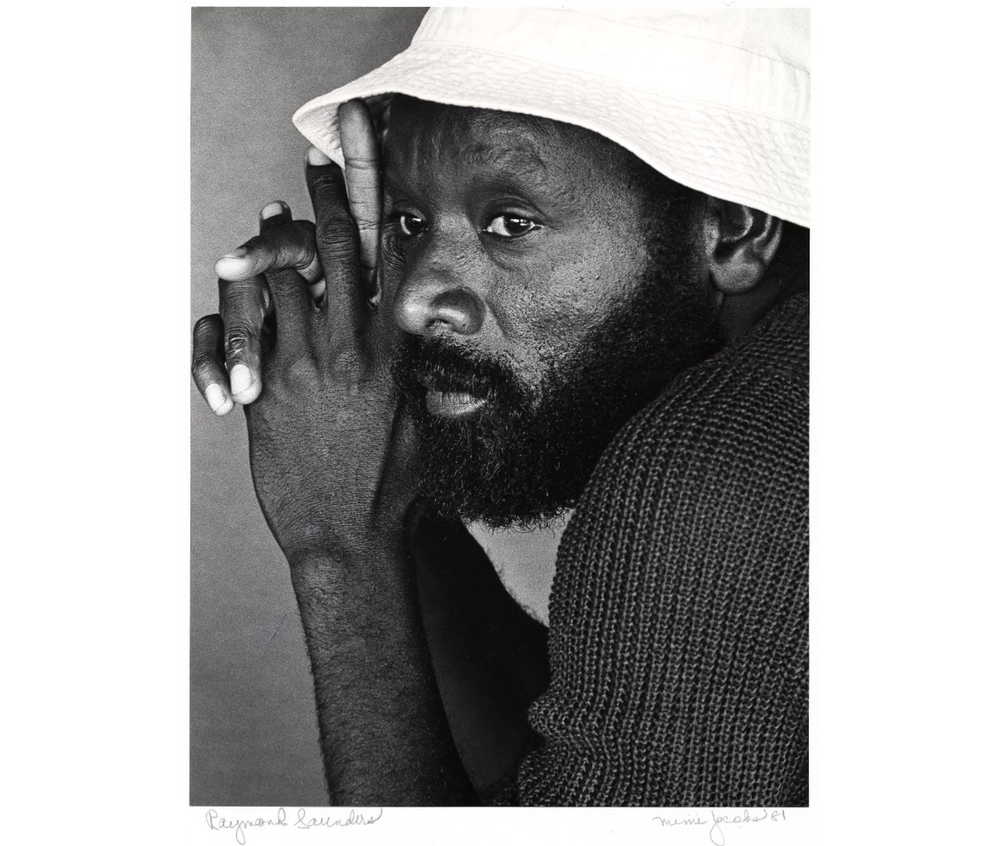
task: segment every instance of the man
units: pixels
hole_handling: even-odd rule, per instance
[[[616,14],[538,10],[433,10],[407,52],[362,80],[304,106],[295,121],[312,142],[306,173],[316,216],[315,233],[279,203],[265,209],[261,235],[221,262],[222,312],[195,325],[194,377],[214,411],[246,408],[255,488],[267,522],[289,562],[312,664],[328,786],[336,804],[451,804],[489,800],[529,804],[800,805],[807,801],[806,613],[807,241],[803,137],[802,67],[793,36],[801,15]],[[458,518],[496,525],[531,525],[576,508],[560,547],[548,633],[514,604]]]

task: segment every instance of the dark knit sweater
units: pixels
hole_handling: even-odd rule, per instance
[[[550,687],[530,708],[530,722],[542,741],[521,763],[515,784],[500,801],[531,805],[743,806],[803,805],[808,803],[808,576],[808,296],[802,293],[779,307],[739,342],[686,373],[629,423],[604,454],[561,542],[550,603],[549,651],[552,675]]]

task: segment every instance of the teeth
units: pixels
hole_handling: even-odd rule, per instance
[[[470,394],[463,392],[439,392],[441,398],[459,404],[470,404],[476,402],[476,399]]]
[[[485,405],[486,399],[477,398],[465,392],[447,392],[428,390],[426,397],[426,407],[431,414],[439,416],[459,416],[473,412]]]

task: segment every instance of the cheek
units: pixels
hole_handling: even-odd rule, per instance
[[[579,337],[593,330],[603,322],[616,303],[628,300],[635,291],[647,262],[646,249],[633,240],[622,238],[617,245],[606,238],[599,242],[595,238],[584,244],[578,244],[564,257],[563,261],[552,266],[549,284],[535,296],[535,309],[531,322],[539,336],[548,339],[550,347],[557,350],[576,346]]]
[[[537,386],[569,362],[577,360],[599,328],[607,319],[618,299],[626,297],[631,280],[611,278],[612,267],[581,265],[563,269],[547,291],[534,297],[534,307],[524,320],[516,354],[521,372],[526,380]]]

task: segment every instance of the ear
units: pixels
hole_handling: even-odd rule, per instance
[[[726,296],[745,294],[755,289],[763,279],[780,243],[782,231],[782,221],[778,218],[747,206],[710,197],[707,212],[707,248],[708,268],[716,290]]]

